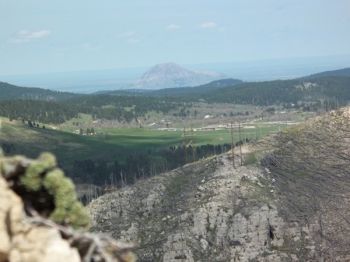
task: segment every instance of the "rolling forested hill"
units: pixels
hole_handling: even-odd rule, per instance
[[[350,77],[350,68],[345,68],[343,69],[335,70],[331,71],[327,71],[311,75],[312,76],[306,77],[309,78],[319,77],[330,76],[339,76]]]
[[[144,116],[147,112],[166,113],[173,109],[181,107],[184,104],[179,100],[181,99],[132,96],[129,95],[123,96],[97,95],[83,96],[84,95],[72,98],[58,101],[54,101],[27,99],[0,100],[0,116],[8,117],[10,119],[18,119],[36,121],[43,123],[50,123],[57,124],[62,123],[75,117],[80,113],[92,115],[96,119],[116,120],[120,122],[129,122],[136,119],[141,116]]]
[[[21,87],[9,84],[10,83],[0,82],[0,100],[26,99],[33,100],[39,100],[54,101],[66,99],[74,97],[75,95],[71,93],[67,93],[55,91],[39,88]]]
[[[221,103],[249,104],[266,106],[273,105],[283,105],[287,106],[293,104],[313,105],[313,106],[325,103],[332,105],[346,105],[350,100],[350,69],[340,69],[342,70],[329,71],[301,78],[288,80],[279,80],[259,82],[244,82],[234,79],[227,79],[216,81],[203,85],[195,87],[171,88],[144,92],[141,90],[136,90],[110,93],[110,94],[126,96],[144,96],[169,97],[180,98],[184,101],[203,101]]]
[[[350,82],[349,69],[343,69],[297,79],[259,82],[244,82],[234,79],[226,79],[212,82],[208,84],[195,87],[165,89],[152,91],[140,91],[136,90],[122,91],[116,91],[100,94],[83,95],[59,92],[37,88],[24,88],[0,82],[0,115],[14,119],[21,119],[38,121],[44,123],[61,123],[70,119],[81,113],[90,114],[96,119],[105,119],[129,122],[143,116],[148,112],[167,114],[172,110],[181,110],[195,102],[245,104],[263,106],[271,106],[278,105],[286,108],[295,107],[301,108],[307,111],[316,111],[320,108],[332,109],[350,103]]]
[[[124,95],[147,96],[182,96],[199,94],[218,89],[233,86],[244,82],[242,80],[229,78],[225,79],[213,81],[206,84],[201,85],[192,87],[184,87],[166,88],[157,90],[133,89],[122,90],[104,91],[98,92],[94,94],[117,95]]]
[[[350,77],[316,77],[308,79],[283,80],[249,83],[244,83],[231,87],[227,87],[204,94],[200,97],[210,102],[223,102],[244,104],[265,105],[281,104],[292,103],[296,104],[300,102],[312,102],[316,103],[324,101],[333,101],[341,103],[347,103],[350,99]]]
[[[215,85],[215,82],[202,86],[190,88],[180,88],[164,89],[146,93],[142,95],[164,97],[176,97],[181,98],[185,101],[205,101],[211,103],[223,103],[246,104],[258,105],[262,106],[279,105],[288,107],[292,105],[303,105],[316,107],[325,103],[332,107],[340,105],[346,105],[350,100],[350,76],[347,77],[344,70],[344,76],[338,75],[337,71],[333,77],[330,72],[322,76],[311,76],[298,79],[286,80],[279,80],[259,82],[237,82],[233,83],[229,81],[221,85]],[[137,95],[141,95],[139,92]]]
[[[227,87],[231,87],[241,83],[243,83],[243,81],[236,79],[221,79],[223,80],[219,80],[211,82],[210,83],[194,87],[168,88],[154,91],[149,95],[162,96],[187,96],[196,95],[216,90]]]

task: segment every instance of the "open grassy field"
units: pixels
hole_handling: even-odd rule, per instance
[[[226,144],[231,144],[231,134],[229,130],[186,132],[185,137],[182,131],[162,131],[154,129],[140,128],[103,128],[96,130],[96,135],[90,136],[84,136],[64,131],[55,130],[48,127],[46,129],[40,128],[31,128],[19,121],[11,121],[1,118],[0,141],[0,145],[10,154],[23,154],[32,157],[36,157],[40,152],[47,151],[54,153],[57,157],[60,165],[66,170],[70,170],[76,160],[103,160],[109,162],[116,160],[123,162],[128,155],[134,154],[145,153],[149,151],[156,152],[161,149],[165,149],[171,146],[191,145],[196,146],[209,144],[214,145]],[[282,125],[268,125],[261,122],[257,129],[241,129],[241,139],[247,138],[252,139],[260,138],[280,129]],[[239,134],[237,130],[234,130],[233,135],[234,142],[239,141]]]

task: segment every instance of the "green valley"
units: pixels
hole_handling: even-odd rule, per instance
[[[120,172],[125,172],[128,182],[132,182],[135,176],[148,176],[168,170],[210,155],[227,151],[231,146],[232,138],[234,143],[254,140],[271,133],[279,130],[286,125],[282,123],[273,124],[258,122],[254,125],[242,125],[240,133],[236,126],[232,131],[232,136],[230,128],[226,129],[220,128],[208,130],[190,129],[169,131],[146,128],[97,128],[94,135],[82,135],[60,130],[55,126],[51,125],[35,127],[31,127],[21,121],[10,121],[5,118],[1,118],[0,145],[7,154],[24,154],[33,157],[44,151],[53,152],[57,157],[62,168],[79,183],[86,182],[101,184],[109,183],[110,175],[114,173],[115,179],[120,180]],[[89,170],[85,170],[84,164],[97,167]],[[137,165],[140,170],[133,170]],[[94,170],[98,170],[98,174],[94,174]],[[133,174],[139,172],[143,174]]]

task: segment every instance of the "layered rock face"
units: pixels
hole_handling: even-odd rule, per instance
[[[14,157],[8,158],[0,156],[0,262],[33,262],[42,261],[59,262],[102,261],[131,262],[136,260],[130,250],[131,246],[116,241],[106,236],[98,236],[85,232],[81,229],[77,231],[73,230],[66,222],[78,221],[74,225],[82,225],[86,226],[87,218],[82,207],[77,201],[74,193],[69,180],[63,176],[59,175],[60,180],[51,180],[60,170],[56,168],[54,156],[46,154],[36,160],[32,160],[22,157]],[[52,221],[48,217],[58,218],[59,224]],[[80,212],[73,213],[71,208],[76,209]],[[64,211],[75,215],[74,219]],[[51,216],[58,213],[64,216]]]

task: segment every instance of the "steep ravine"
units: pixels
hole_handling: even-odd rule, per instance
[[[134,185],[103,196],[93,201],[89,207],[94,222],[93,231],[108,232],[116,236],[122,236],[124,240],[137,242],[139,261],[303,261],[316,259],[315,246],[310,233],[310,228],[295,221],[286,221],[280,214],[279,198],[268,170],[253,165],[234,168],[228,154],[219,156],[193,163],[173,171],[138,183]]]

